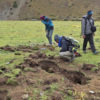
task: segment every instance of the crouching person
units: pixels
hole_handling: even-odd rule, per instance
[[[70,37],[61,36],[57,35],[56,36],[55,34],[54,39],[58,44],[59,47],[61,47],[60,54],[59,52],[60,57],[65,59],[69,61],[73,61],[75,56],[78,55],[77,50],[79,47],[80,49],[80,46],[78,42],[79,41],[77,41]]]

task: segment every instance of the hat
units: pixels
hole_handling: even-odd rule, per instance
[[[56,34],[54,37],[55,42],[56,41],[59,41],[60,36]]]
[[[40,19],[41,20],[45,20],[45,16],[41,16]]]
[[[92,15],[93,13],[93,11],[91,10],[87,12],[88,15]]]

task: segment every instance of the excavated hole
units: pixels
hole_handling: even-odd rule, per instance
[[[78,84],[76,83],[83,85],[88,83],[86,82],[90,79],[86,77],[82,72],[74,71],[69,71],[65,70],[61,72],[64,76],[65,77],[74,83],[75,83]]]
[[[64,69],[59,68],[59,67],[55,62],[46,60],[43,60],[39,62],[39,64],[43,70],[44,70],[49,73],[54,73],[58,72],[64,76],[64,77],[68,79],[74,83],[75,83],[78,84],[76,83],[83,85],[88,83],[86,82],[90,79],[86,77],[82,72],[74,71],[68,71]]]
[[[43,70],[44,70],[49,73],[54,73],[59,72],[59,67],[55,62],[47,60],[43,60],[39,62],[39,64]]]

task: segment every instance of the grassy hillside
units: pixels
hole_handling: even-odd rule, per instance
[[[45,15],[51,17],[53,19],[58,19],[62,20],[60,19],[67,20],[79,20],[88,10],[92,9],[94,12],[94,16],[96,19],[100,19],[100,9],[99,4],[100,6],[100,1],[98,0],[20,0],[22,1],[18,0],[16,1],[17,5],[16,9],[15,7],[14,9],[13,5],[15,1],[13,0],[5,0],[7,1],[1,0],[0,3],[1,7],[0,5],[0,9],[2,8],[2,10],[0,11],[2,11],[6,9],[13,8],[9,11],[9,17],[8,15],[6,19],[35,19],[36,17],[36,19],[40,17],[41,15]],[[8,5],[8,4],[10,5],[5,8],[4,9],[3,5]],[[17,17],[13,15],[17,15],[15,14],[18,13],[18,18],[15,18]],[[20,8],[20,12],[19,9],[19,7]],[[20,4],[20,7],[19,6]],[[6,14],[5,15],[6,17]]]

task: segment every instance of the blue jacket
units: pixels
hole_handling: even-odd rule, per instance
[[[42,20],[42,23],[45,24],[46,30],[48,31],[53,30],[54,26],[51,19],[50,19],[46,17],[45,20]]]

